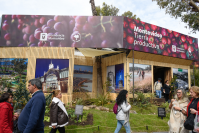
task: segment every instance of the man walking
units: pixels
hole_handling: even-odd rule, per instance
[[[158,78],[158,81],[155,82],[154,87],[154,91],[155,91],[157,96],[160,98],[161,98],[161,93],[162,95],[161,89],[162,87],[161,78]]]
[[[21,132],[26,133],[44,133],[44,123],[43,123],[45,111],[45,107],[46,103],[44,95],[41,89],[42,89],[42,84],[40,80],[38,79],[31,79],[33,80],[29,80],[28,89],[29,91],[32,95],[32,97],[26,105],[22,111],[19,117],[18,122],[18,127]]]

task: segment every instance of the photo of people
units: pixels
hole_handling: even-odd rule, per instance
[[[119,65],[108,66],[107,69],[107,81],[109,81],[110,86],[109,86],[107,91],[111,92],[112,93],[117,93],[121,90],[124,89],[124,64],[117,64]]]
[[[74,70],[73,85],[73,92],[92,92],[92,87],[93,71],[93,66],[88,66],[78,65],[74,65]]]
[[[176,80],[178,84],[178,88],[181,88],[188,89],[188,70],[187,69],[183,69],[173,68],[173,76],[176,76],[178,78]]]
[[[25,81],[26,79],[27,73],[27,69],[28,59],[14,58],[0,58],[0,82],[1,80],[5,80],[8,81],[6,82],[11,84],[11,89],[16,89],[16,87],[20,81],[20,80]]]
[[[37,59],[36,61],[36,65],[35,78],[39,78],[41,80],[42,84],[42,88],[43,92],[50,92],[53,90],[61,90],[62,93],[67,93],[68,91],[68,82],[69,64],[69,60],[67,59]]]
[[[153,91],[152,90],[152,80],[151,65],[138,64],[134,64],[134,84],[135,88],[133,88],[137,91],[141,91],[145,93]],[[129,63],[129,67],[130,81],[130,87],[134,86],[133,85],[133,63]]]

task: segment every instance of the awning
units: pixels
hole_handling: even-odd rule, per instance
[[[78,48],[78,49],[84,56],[88,57],[92,57],[104,55],[109,54],[116,53],[120,53],[123,51],[112,51],[100,50],[89,48]]]

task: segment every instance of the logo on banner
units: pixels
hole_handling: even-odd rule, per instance
[[[174,45],[172,45],[172,52],[176,52],[176,46]]]
[[[75,42],[79,42],[81,40],[81,36],[80,33],[76,32],[75,31],[72,35],[74,43]]]
[[[47,33],[41,33],[40,36],[40,40],[43,41],[47,41]]]
[[[192,56],[192,52],[190,46],[188,49],[189,56]]]

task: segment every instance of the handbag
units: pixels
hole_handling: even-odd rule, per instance
[[[189,130],[193,130],[194,128],[194,118],[195,118],[194,114],[190,114],[190,115],[186,120],[184,124],[185,129]]]
[[[197,112],[194,120],[194,128],[193,132],[199,132],[199,116]]]

